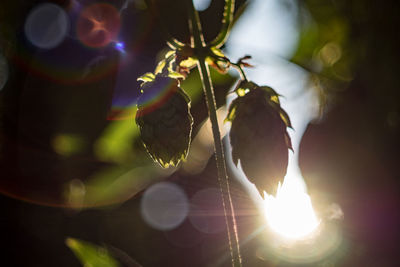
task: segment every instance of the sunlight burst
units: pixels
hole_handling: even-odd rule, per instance
[[[320,224],[320,220],[318,219],[312,206],[311,200],[309,196],[305,191],[302,186],[293,179],[287,176],[284,181],[283,185],[279,185],[276,196],[269,195],[264,192],[264,206],[265,216],[268,223],[272,230],[281,236],[288,239],[295,240],[307,238],[310,235],[317,229]]]

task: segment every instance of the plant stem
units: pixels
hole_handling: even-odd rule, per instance
[[[233,266],[241,266],[241,260],[237,227],[233,204],[230,192],[229,181],[227,174],[223,146],[219,129],[216,110],[216,103],[208,66],[205,61],[206,55],[200,52],[198,56],[198,67],[202,82],[212,128],[215,149],[217,170],[218,174],[218,180],[221,191],[224,212],[227,229],[229,245]],[[197,11],[195,9],[191,0],[190,1],[189,10],[190,26],[192,34],[192,45],[197,51],[201,51],[206,46],[204,40],[202,33],[201,26]]]
[[[233,204],[230,192],[229,181],[226,171],[225,156],[224,158],[223,146],[219,129],[216,110],[216,104],[208,67],[204,59],[199,58],[198,67],[199,68],[204,91],[209,112],[209,115],[212,127],[216,157],[216,162],[218,175],[218,179],[222,195],[223,206],[224,210],[231,253],[233,266],[241,266],[241,261],[237,228]]]
[[[225,0],[224,10],[221,30],[217,36],[209,45],[214,46],[218,48],[222,46],[226,41],[227,38],[230,31],[231,25],[232,27],[234,9],[235,1],[233,0]]]
[[[236,68],[239,72],[241,79],[241,80],[248,81],[247,78],[247,77],[244,71],[243,72],[243,68],[239,65],[241,64],[237,64],[231,63],[232,66]]]

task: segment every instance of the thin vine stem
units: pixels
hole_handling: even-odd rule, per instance
[[[206,63],[206,55],[200,52],[198,56],[198,67],[208,108],[209,117],[211,122],[214,141],[218,177],[218,181],[220,186],[224,212],[227,229],[229,245],[233,266],[242,266],[241,261],[239,242],[237,228],[233,204],[230,192],[229,181],[226,170],[226,164],[223,150],[223,146],[219,129],[216,110],[216,103],[208,66]],[[193,5],[193,1],[190,1],[189,8],[190,27],[192,34],[192,45],[197,51],[201,51],[206,46],[202,32],[200,20],[198,14]]]
[[[219,33],[216,38],[212,41],[211,41],[210,45],[218,48],[222,46],[225,43],[231,28],[233,20],[234,7],[235,1],[233,0],[225,0],[224,10],[222,23],[222,27]]]
[[[230,64],[237,69],[240,75],[241,80],[248,81],[247,77],[241,65],[240,64],[232,63]]]

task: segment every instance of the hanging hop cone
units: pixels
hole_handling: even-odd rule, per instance
[[[156,75],[153,80],[145,82],[142,86],[142,90],[143,94],[139,97],[137,107],[136,122],[139,127],[142,141],[146,149],[154,161],[158,162],[162,167],[166,168],[171,165],[175,166],[187,156],[191,139],[191,135],[193,119],[190,113],[190,99],[186,94],[179,86],[179,81],[173,78]]]
[[[260,87],[251,82],[244,82],[238,92],[242,92],[237,99],[234,100],[230,106],[227,121],[231,121],[230,140],[232,148],[232,158],[236,166],[239,160],[242,168],[249,181],[254,183],[261,195],[264,190],[269,194],[276,194],[276,190],[279,182],[282,182],[287,170],[288,158],[288,149],[292,149],[290,138],[287,132],[287,127],[291,127],[289,118],[286,112],[280,107],[278,95],[271,87]]]

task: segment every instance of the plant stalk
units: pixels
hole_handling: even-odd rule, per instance
[[[222,46],[225,43],[233,23],[233,17],[235,1],[233,0],[225,0],[224,10],[221,30],[217,36],[213,41],[211,41],[210,45],[218,48]]]
[[[198,67],[208,108],[209,117],[211,122],[214,141],[218,179],[219,184],[221,191],[224,212],[227,229],[229,245],[232,261],[232,266],[242,266],[240,252],[236,221],[233,204],[230,192],[229,181],[226,170],[226,165],[223,146],[218,124],[216,108],[216,104],[212,82],[208,66],[206,63],[206,55],[200,52],[198,56]],[[189,9],[190,26],[192,35],[192,45],[197,51],[201,51],[206,46],[202,32],[200,20],[198,14],[193,5],[193,2],[190,0]]]

